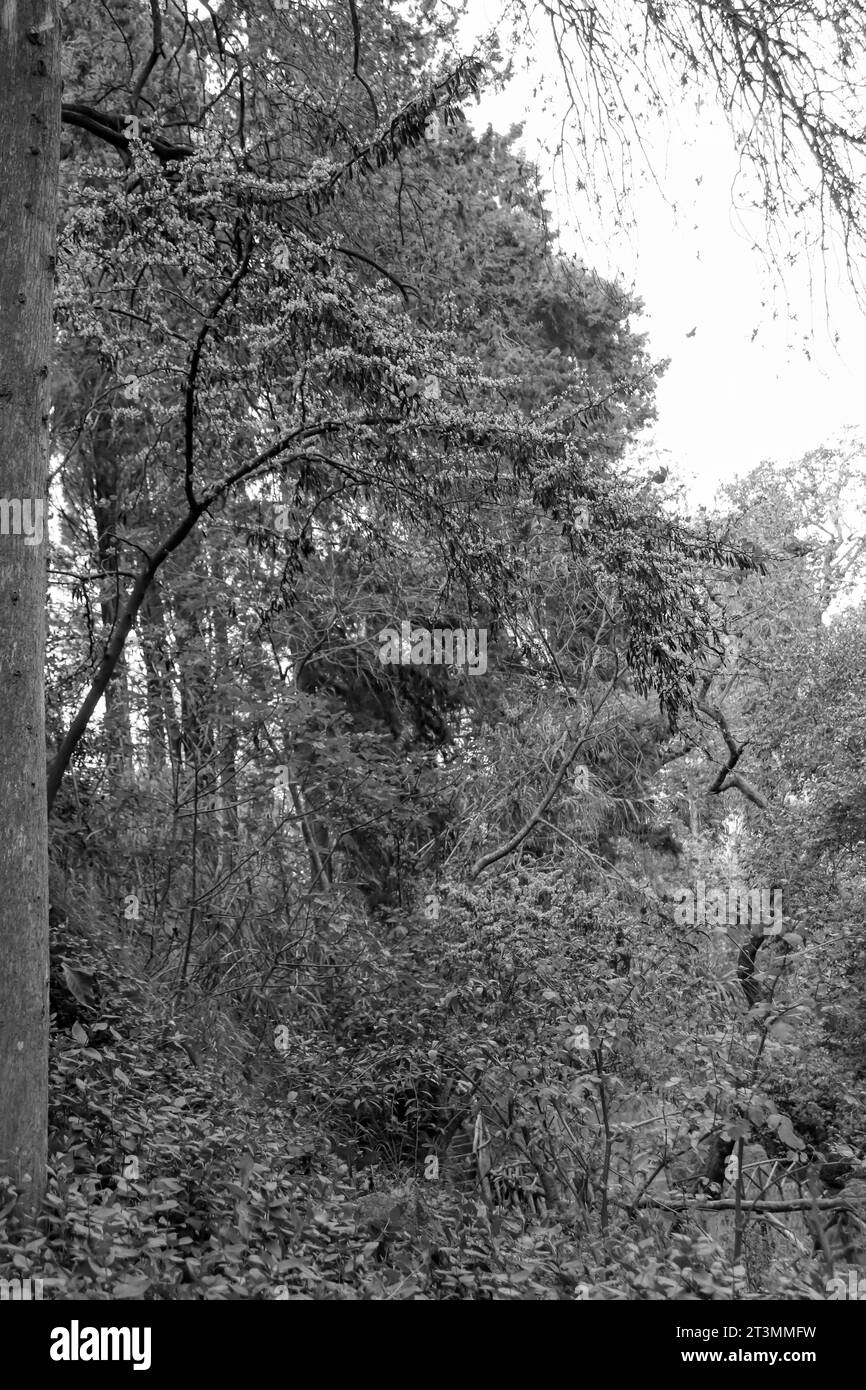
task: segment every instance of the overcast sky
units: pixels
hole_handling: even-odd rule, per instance
[[[717,484],[765,459],[785,461],[828,441],[845,425],[862,425],[866,438],[866,321],[843,274],[829,267],[831,311],[829,322],[820,285],[810,288],[808,267],[801,263],[788,273],[787,297],[773,286],[773,276],[754,240],[761,235],[759,218],[749,228],[731,196],[738,164],[733,139],[722,114],[707,104],[696,119],[693,100],[643,125],[663,193],[641,178],[631,201],[636,230],[617,236],[613,215],[593,224],[585,206],[567,195],[562,172],[545,151],[564,106],[554,88],[557,59],[541,33],[534,68],[517,74],[504,94],[485,92],[472,120],[505,131],[515,122],[525,121],[523,147],[539,164],[564,245],[604,275],[618,277],[644,300],[647,314],[638,326],[648,330],[652,354],[672,360],[658,390],[658,421],[653,433],[655,447],[670,451],[677,475],[689,482],[692,501],[709,502]],[[497,3],[473,0],[468,38],[484,32],[498,14]],[[541,71],[547,75],[542,87],[550,102],[546,110],[534,89]],[[748,192],[741,183],[740,202]]]

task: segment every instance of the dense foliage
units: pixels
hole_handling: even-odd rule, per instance
[[[488,67],[456,52],[456,19],[439,6],[338,5],[167,7],[150,66],[131,61],[155,39],[146,6],[64,4],[64,145],[53,416],[47,724],[52,818],[50,1183],[41,1212],[27,1217],[4,1195],[0,1274],[42,1277],[55,1297],[175,1299],[817,1299],[864,1256],[863,797],[857,770],[864,734],[858,440],[846,440],[786,471],[763,469],[730,489],[714,516],[685,517],[633,460],[662,370],[633,324],[640,302],[562,253],[520,132],[474,131],[462,118]],[[485,665],[381,660],[384,631],[483,631]],[[742,884],[780,906],[772,920],[682,912],[684,900]],[[655,29],[688,59],[680,31],[660,12]],[[740,41],[734,20],[712,42]]]

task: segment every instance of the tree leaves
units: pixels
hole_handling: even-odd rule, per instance
[[[89,1008],[95,1008],[98,1001],[98,992],[96,978],[93,973],[64,960],[61,964],[61,970],[66,984],[75,999],[83,1006]]]

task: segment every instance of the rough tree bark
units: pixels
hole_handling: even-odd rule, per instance
[[[0,266],[0,603],[0,787],[3,793],[0,832],[0,1174],[25,1191],[24,1204],[36,1206],[44,1189],[46,1169],[48,1076],[48,862],[45,778],[44,663],[46,582],[49,398],[56,207],[59,163],[61,87],[58,0],[0,0],[0,213],[5,241]]]

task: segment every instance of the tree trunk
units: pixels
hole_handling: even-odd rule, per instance
[[[154,774],[162,770],[167,762],[179,773],[182,763],[182,733],[176,717],[169,639],[160,581],[155,579],[143,598],[138,629],[147,683],[147,712],[149,749],[148,762],[149,770]]]
[[[209,537],[208,544],[211,593],[215,595],[212,611],[214,663],[216,684],[215,709],[214,714],[219,753],[215,797],[215,821],[218,828],[219,849],[215,875],[218,880],[232,873],[238,846],[237,769],[239,740],[234,710],[234,682],[228,621],[226,616],[228,600],[224,560],[219,547]]]
[[[0,7],[0,203],[5,243],[0,268],[0,505],[0,786],[3,795],[0,841],[0,1175],[27,1189],[24,1202],[34,1207],[43,1195],[46,1173],[48,1078],[48,864],[45,780],[44,663],[46,586],[49,398],[55,234],[60,134],[60,30],[57,0],[2,0]]]
[[[117,535],[121,521],[121,508],[118,498],[121,494],[122,482],[117,460],[118,444],[103,411],[91,431],[90,472],[92,505],[97,547],[96,558],[101,576],[100,603],[103,627],[102,644],[107,645],[116,624],[122,601],[118,567]],[[119,659],[114,678],[105,690],[105,741],[109,754],[119,758],[124,769],[132,769],[132,744],[130,695],[125,650]]]

